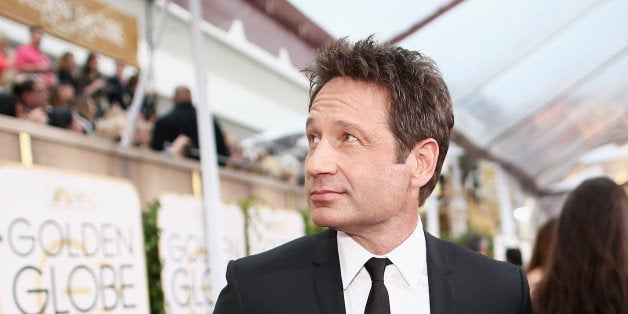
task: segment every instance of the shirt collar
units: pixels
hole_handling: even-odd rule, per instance
[[[417,225],[411,235],[397,247],[387,254],[378,257],[388,257],[394,265],[399,271],[408,285],[415,289],[418,286],[420,278],[426,267],[426,247],[422,224],[419,218]],[[346,290],[362,268],[365,263],[374,255],[366,250],[356,242],[347,234],[338,230],[337,235],[338,250],[342,281],[343,285],[343,290]]]

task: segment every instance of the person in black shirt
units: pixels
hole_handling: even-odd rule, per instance
[[[150,145],[151,149],[158,151],[168,151],[169,146],[181,135],[185,136],[189,139],[189,143],[183,153],[185,157],[195,159],[200,159],[198,132],[197,127],[196,110],[192,103],[191,93],[188,87],[182,86],[178,86],[175,90],[173,98],[174,108],[167,114],[157,120],[153,132],[153,137]],[[215,118],[213,122],[216,139],[216,151],[219,156],[229,157],[230,153],[222,131]],[[219,162],[220,165],[224,165],[224,162]]]

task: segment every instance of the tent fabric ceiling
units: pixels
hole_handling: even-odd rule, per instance
[[[386,2],[386,9],[378,8],[374,1],[356,3],[347,1],[353,5],[362,5],[355,14],[343,15],[345,25],[356,19],[369,19],[369,24],[354,30],[326,20],[322,1],[289,0],[299,9],[335,37],[349,36],[354,40],[374,32],[382,40],[391,39],[445,6],[452,7],[417,30],[404,37],[399,43],[402,47],[421,51],[435,60],[449,85],[454,103],[456,119],[455,131],[465,139],[462,143],[509,166],[530,191],[543,195],[586,152],[610,142],[625,146],[628,138],[628,6],[628,1],[619,0],[501,1],[497,0],[452,2],[448,1],[422,1],[422,7],[408,8],[406,3]],[[416,10],[414,22],[407,20],[408,10]],[[341,12],[338,1],[328,7]],[[405,24],[394,20],[404,20]]]
[[[300,69],[314,57],[314,50],[334,38],[347,37],[353,41],[374,34],[381,41],[393,41],[406,48],[420,51],[434,59],[439,66],[452,94],[456,119],[452,140],[473,154],[498,162],[532,194],[541,195],[550,193],[574,169],[580,168],[585,153],[607,144],[614,144],[624,153],[628,146],[628,2],[624,0],[512,0],[431,0],[409,1],[345,0],[203,0],[207,20],[226,30],[234,19],[242,20],[247,39],[276,55],[280,46],[286,48],[295,67]],[[628,154],[620,153],[615,158],[613,168],[628,177]],[[187,1],[175,0],[182,5]]]

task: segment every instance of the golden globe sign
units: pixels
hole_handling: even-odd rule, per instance
[[[165,301],[168,313],[205,313],[214,305],[213,295],[215,290],[211,285],[209,255],[205,242],[204,221],[201,201],[194,197],[182,195],[167,194],[159,198],[161,206],[158,216],[158,224],[160,231],[160,239],[159,250],[163,264],[161,276]]]
[[[147,293],[143,241],[139,200],[135,188],[125,181],[38,168],[26,168],[10,165],[0,165],[0,197],[3,201],[0,224],[0,300],[0,313],[145,313],[149,311]]]

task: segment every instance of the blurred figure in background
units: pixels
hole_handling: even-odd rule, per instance
[[[18,46],[15,53],[14,66],[18,72],[36,74],[40,76],[46,86],[51,86],[55,84],[55,78],[52,72],[53,70],[51,63],[48,57],[40,50],[40,46],[44,33],[42,28],[37,26],[31,26],[30,31],[30,43]]]
[[[107,99],[110,105],[117,105],[126,110],[130,103],[126,101],[129,97],[126,95],[128,94],[127,87],[127,80],[124,75],[124,72],[126,64],[120,60],[116,60],[116,69],[114,75],[107,78]]]
[[[0,89],[5,89],[9,87],[13,78],[15,72],[12,69],[13,58],[12,54],[9,49],[9,40],[6,34],[0,29]]]
[[[472,250],[483,254],[484,255],[488,256],[488,239],[484,236],[474,232],[468,234],[464,242],[465,247],[466,247]]]
[[[57,74],[57,79],[59,84],[69,83],[73,86],[75,90],[79,89],[77,78],[77,72],[74,54],[70,52],[65,52],[60,58],[58,63]]]
[[[157,120],[154,127],[152,139],[150,147],[154,150],[169,154],[171,146],[178,145],[184,143],[186,147],[184,151],[184,156],[188,158],[200,159],[196,113],[196,109],[192,104],[192,99],[190,89],[184,86],[178,86],[175,90],[172,100],[174,107],[169,113]],[[220,160],[220,156],[229,157],[230,153],[226,143],[221,129],[215,118],[213,122],[215,135],[216,147],[220,165],[225,166],[224,162]],[[183,134],[187,139],[179,137]],[[174,140],[179,139],[179,141]]]
[[[88,135],[94,133],[95,129],[96,120],[97,108],[95,104],[91,98],[83,95],[81,95],[75,100],[74,107],[78,115],[78,119],[83,129],[83,132]]]
[[[523,263],[522,262],[522,257],[521,250],[517,248],[508,248],[506,251],[506,261],[513,264],[521,267]]]
[[[98,55],[94,52],[90,52],[82,68],[77,82],[78,86],[78,93],[91,97],[98,108],[97,118],[101,117],[109,107],[109,104],[104,104],[106,92],[106,81],[103,75],[98,71]]]
[[[543,278],[555,236],[555,230],[557,219],[553,218],[543,224],[536,236],[531,259],[526,268],[526,273],[530,289],[531,296],[534,297],[533,293],[536,286],[540,281]]]
[[[48,124],[52,126],[63,128],[77,133],[84,133],[84,130],[79,120],[79,116],[73,108],[68,106],[63,106],[61,107],[53,107],[48,114]]]
[[[39,124],[46,124],[48,121],[48,114],[45,107],[49,105],[49,92],[43,81],[39,78],[28,75],[27,77],[18,79],[14,84],[12,88],[13,94],[16,100],[15,104],[14,113],[17,118],[32,121]]]
[[[50,103],[53,107],[69,107],[73,106],[76,96],[74,88],[70,82],[61,82],[51,88]]]
[[[545,275],[537,287],[533,301],[534,313],[540,314],[547,313],[628,313],[628,197],[625,190],[609,178],[599,177],[585,181],[569,194],[565,202],[558,222],[555,241]]]

